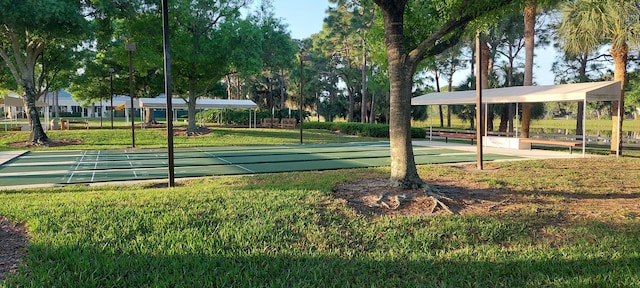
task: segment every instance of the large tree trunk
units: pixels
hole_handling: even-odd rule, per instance
[[[31,130],[31,133],[29,141],[35,144],[45,144],[49,140],[41,124],[36,104],[38,93],[35,86],[35,68],[37,60],[43,53],[44,49],[44,42],[32,39],[27,35],[26,43],[20,41],[14,32],[11,27],[4,25],[2,31],[10,38],[10,47],[3,47],[0,51],[0,57],[4,62],[17,84],[23,88],[24,94],[25,106]],[[4,48],[13,50],[12,57]],[[19,52],[25,49],[25,53]]]
[[[26,105],[31,131],[30,137],[29,141],[35,144],[41,145],[46,144],[49,140],[46,134],[43,129],[39,116],[38,110],[36,106],[37,94],[33,82],[29,79],[23,79],[23,87],[25,94]]]
[[[618,138],[618,132],[622,132],[622,126],[624,115],[624,88],[626,80],[626,69],[628,58],[628,45],[625,43],[619,47],[613,46],[610,50],[611,55],[613,56],[615,68],[614,73],[614,81],[621,81],[621,97],[620,101],[612,101],[612,133],[610,151],[611,154],[616,154],[617,151],[622,151],[622,139]],[[621,110],[621,117],[618,117],[618,110]]]
[[[157,124],[154,113],[154,109],[150,108],[145,108],[145,116],[146,114],[145,124]]]
[[[391,175],[390,180],[392,185],[406,189],[424,186],[417,172],[411,141],[411,92],[415,69],[411,63],[407,63],[404,44],[403,29],[404,5],[399,5],[394,9],[384,10],[385,40],[389,62],[390,94],[390,133]]]
[[[524,86],[533,86],[533,58],[534,58],[535,34],[536,0],[529,0],[524,10],[525,42],[525,59],[524,82]],[[522,114],[522,125],[521,138],[528,138],[531,119],[531,103],[523,103]]]

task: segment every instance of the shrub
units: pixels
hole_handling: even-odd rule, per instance
[[[389,125],[385,124],[368,124],[356,123],[334,122],[304,122],[304,129],[322,129],[334,131],[339,131],[346,134],[366,137],[389,138]],[[421,128],[412,128],[411,133],[413,138],[426,138],[426,130]]]

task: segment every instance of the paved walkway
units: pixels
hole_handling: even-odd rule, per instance
[[[24,150],[26,151],[0,151],[0,165],[2,165],[7,162],[11,160],[16,157],[28,152],[28,151]]]
[[[526,160],[537,159],[554,159],[577,158],[583,158],[582,151],[581,149],[574,149],[573,154],[570,154],[568,149],[565,151],[554,151],[538,149],[526,150],[527,149],[522,150],[505,148],[485,147],[483,149],[483,154],[497,154],[515,156],[520,158],[505,160],[499,160],[502,161]],[[439,141],[428,141],[413,141],[413,146],[423,146],[448,148],[470,152],[477,152],[477,146],[463,143],[447,143]],[[585,154],[584,157],[599,157],[601,156],[590,154]]]

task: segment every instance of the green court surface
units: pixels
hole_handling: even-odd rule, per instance
[[[242,146],[179,148],[174,150],[175,178],[226,175],[244,175],[264,173],[327,170],[384,166],[390,166],[389,142],[361,142],[359,143],[277,146]],[[168,178],[168,158],[166,149],[129,149],[125,150],[90,150],[42,151],[25,153],[0,166],[0,187],[30,185],[58,185],[159,179]],[[455,149],[420,146],[414,146],[415,164],[430,164],[472,162],[476,161],[476,154]],[[488,161],[514,158],[514,156],[491,154],[485,154],[484,159]]]

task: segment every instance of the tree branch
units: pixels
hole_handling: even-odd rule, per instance
[[[16,61],[15,66],[16,71],[20,71],[20,74],[15,75],[17,83],[20,87],[22,82],[20,75],[21,73],[23,76],[26,72],[26,68],[25,64],[20,55],[21,55],[19,41],[16,36],[14,32],[11,28],[6,25],[4,26],[5,30],[10,39],[13,50],[15,61]]]
[[[20,77],[18,72],[14,64],[11,60],[7,53],[4,49],[0,49],[0,56],[6,64],[10,70],[10,71],[16,82],[18,87],[20,86]]]

